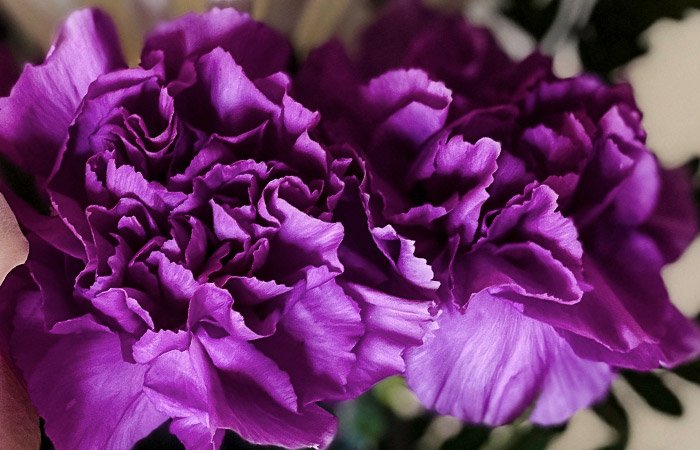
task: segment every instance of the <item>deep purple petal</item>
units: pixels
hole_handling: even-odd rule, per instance
[[[294,448],[309,446],[324,447],[328,445],[335,431],[335,421],[332,416],[315,405],[292,411],[280,404],[267,394],[255,379],[244,373],[245,368],[226,367],[225,359],[235,362],[225,348],[226,354],[215,351],[214,356],[222,367],[218,369],[214,367],[198,342],[194,342],[186,352],[172,351],[161,356],[146,376],[146,392],[153,401],[179,421],[185,419],[187,423],[178,425],[178,432],[187,434],[186,439],[204,443],[202,428],[208,429],[211,442],[216,439],[218,429],[232,429],[245,439],[256,444],[273,444]],[[172,367],[179,367],[185,370],[172,374]],[[241,348],[251,356],[252,347]],[[270,375],[263,370],[256,374],[263,377]],[[260,370],[254,366],[247,370]]]
[[[363,326],[357,304],[332,280],[302,294],[291,309],[281,318],[276,333],[270,337],[257,342],[256,346],[274,359],[290,376],[299,393],[301,403],[305,405],[320,400],[338,396],[348,382],[348,374],[356,361],[354,348],[366,328]]]
[[[440,328],[432,332],[424,345],[407,352],[407,382],[424,404],[444,414],[449,414],[470,422],[498,425],[509,422],[520,416],[533,401],[537,402],[531,417],[534,422],[548,425],[562,423],[579,409],[590,405],[606,393],[614,374],[607,364],[587,361],[577,356],[553,327],[525,317],[513,306],[496,297],[480,294],[472,298],[463,312],[449,308],[443,309],[436,320]]]
[[[298,411],[297,396],[292,385],[289,374],[280,369],[277,363],[255,348],[252,343],[228,336],[219,338],[213,336],[202,328],[196,335],[209,356],[214,366],[220,370],[251,381],[274,400],[280,406],[294,412]]]
[[[366,331],[355,348],[357,358],[348,377],[347,387],[342,399],[353,398],[367,390],[382,379],[403,373],[406,367],[403,356],[407,349],[420,345],[427,330],[434,322],[429,310],[432,304],[424,301],[414,301],[392,296],[368,287],[350,283],[343,285],[346,292],[358,303]]]
[[[615,371],[606,363],[587,360],[578,356],[566,342],[559,341],[554,347],[551,356],[551,362],[542,391],[537,399],[535,407],[530,416],[532,422],[543,425],[554,425],[562,423],[579,410],[590,406],[601,399],[606,395],[615,375]]]
[[[235,136],[253,129],[273,116],[279,116],[281,108],[266,97],[246,75],[241,64],[221,48],[216,48],[198,60],[195,67],[197,78],[196,84],[178,96],[178,101],[184,105],[180,109],[182,116],[203,129],[226,136]]]
[[[586,292],[579,303],[572,305],[538,304],[525,303],[525,314],[596,342],[616,356],[608,358],[600,357],[595,359],[609,360],[612,364],[636,367],[654,367],[664,363],[663,348],[669,350],[679,344],[679,338],[686,342],[677,349],[682,354],[693,354],[697,331],[696,326],[689,327],[688,323],[670,302],[659,272],[663,259],[652,241],[642,234],[635,234],[620,242],[618,247],[609,249],[614,253],[598,257],[584,256],[584,271],[587,281],[593,288],[590,292]],[[622,363],[628,353],[630,363]],[[639,357],[647,357],[645,364],[639,361]],[[673,364],[677,363],[679,359],[671,358]],[[680,338],[683,332],[688,340]]]
[[[48,351],[29,378],[29,392],[42,417],[47,420],[46,431],[57,449],[92,448],[119,449],[130,448],[166,420],[168,416],[158,411],[142,391],[146,367],[123,361],[119,337],[108,332],[71,334],[62,337]],[[55,384],[46,383],[47,379],[54,380]],[[53,389],[60,384],[61,390]]]
[[[690,244],[698,233],[698,217],[695,205],[692,200],[691,192],[692,186],[687,171],[682,168],[674,170],[668,170],[661,168],[661,192],[655,209],[642,227],[643,231],[650,235],[663,254],[665,262],[669,263],[675,261]]]
[[[161,24],[147,37],[142,56],[142,64],[147,67],[151,67],[159,61],[162,53],[170,80],[178,77],[188,61],[195,60],[219,46],[229,53],[245,70],[248,76],[253,79],[267,76],[282,69],[290,56],[290,49],[285,40],[270,28],[231,8],[223,9],[214,8],[210,11],[202,15],[189,14],[173,21]]]
[[[398,234],[390,224],[383,227],[375,227],[370,230],[378,248],[382,251],[398,272],[407,280],[419,287],[430,290],[436,290],[440,285],[439,281],[434,279],[435,275],[427,260],[419,257],[415,255],[416,246],[414,241],[404,238]]]
[[[409,386],[417,395],[423,404],[443,414],[450,414],[463,420],[491,425],[499,425],[517,418],[535,399],[542,386],[548,370],[548,351],[552,339],[556,334],[553,328],[522,316],[515,307],[485,293],[471,298],[464,312],[444,308],[437,320],[438,327],[422,346],[409,350],[406,355],[406,378]]]
[[[52,169],[60,146],[67,134],[68,128],[80,103],[90,84],[101,75],[125,66],[112,21],[99,10],[87,9],[71,14],[60,30],[44,63],[38,66],[27,65],[9,97],[0,99],[0,141],[6,155],[23,169],[40,177],[47,177]]]

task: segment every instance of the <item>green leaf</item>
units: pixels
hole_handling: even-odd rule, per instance
[[[639,36],[657,20],[666,17],[679,19],[688,8],[700,8],[700,0],[598,0],[588,24],[579,35],[579,48],[583,64],[587,70],[596,72],[608,79],[612,70],[625,64],[646,51],[640,44]]]
[[[700,156],[695,156],[691,158],[683,165],[688,171],[689,171],[691,175],[697,175],[699,170],[700,170]]]
[[[479,450],[489,438],[492,428],[481,426],[470,426],[468,425],[463,427],[461,431],[455,436],[446,441],[441,448],[441,450]]]
[[[378,448],[381,450],[402,450],[415,448],[416,444],[425,434],[430,425],[434,419],[434,414],[424,414],[415,418],[408,420],[404,420],[395,416],[392,417],[391,424],[386,434],[381,437]]]
[[[597,415],[617,432],[617,440],[611,444],[601,448],[598,450],[624,450],[629,440],[629,420],[626,412],[619,402],[614,394],[610,393],[604,401],[594,406],[593,410]]]
[[[544,36],[554,20],[561,0],[552,0],[548,2],[544,2],[541,0],[512,0],[507,3],[502,12],[506,16],[515,22],[539,41]]]
[[[649,406],[661,412],[674,416],[680,416],[683,412],[683,408],[679,399],[663,382],[655,373],[643,373],[628,371],[621,373],[635,391],[642,397]]]
[[[357,449],[372,448],[373,443],[376,443],[389,430],[388,421],[391,416],[389,410],[379,403],[373,395],[369,394],[365,394],[350,402],[344,403],[336,412],[339,419],[339,428],[341,435],[336,444],[333,448],[348,448]]]
[[[700,385],[700,359],[692,362],[679,366],[672,370],[672,372],[686,380],[695,384]]]
[[[503,450],[545,450],[552,439],[556,437],[566,429],[566,425],[560,425],[562,426],[550,427],[533,426],[527,431],[513,438]]]

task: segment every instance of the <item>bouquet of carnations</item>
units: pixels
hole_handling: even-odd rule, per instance
[[[233,9],[216,9],[157,25],[147,38],[137,67],[126,66],[110,18],[98,10],[80,10],[65,20],[43,64],[27,65],[8,96],[0,99],[0,153],[7,177],[1,188],[30,246],[26,263],[12,270],[1,285],[0,347],[22,379],[56,449],[128,449],[164,423],[188,450],[218,449],[228,429],[254,444],[324,448],[331,443],[337,428],[332,406],[354,398],[389,376],[402,375],[423,406],[473,424],[502,425],[525,415],[535,424],[556,425],[603,398],[618,371],[674,367],[700,353],[699,328],[671,304],[659,271],[678,257],[699,231],[689,175],[682,169],[664,170],[646,147],[639,110],[627,85],[610,86],[590,74],[559,80],[549,58],[537,53],[517,62],[506,56],[488,31],[409,2],[397,2],[366,29],[353,53],[331,40],[297,64],[285,37]]]

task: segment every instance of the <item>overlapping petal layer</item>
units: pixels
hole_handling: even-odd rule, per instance
[[[434,310],[437,327],[423,345],[406,352],[407,381],[426,405],[471,422],[499,425],[520,416],[534,402],[531,420],[545,424],[559,423],[604,395],[618,367],[642,370],[674,366],[700,353],[699,329],[671,304],[659,273],[665,263],[675,260],[698,232],[688,176],[684,172],[662,169],[644,144],[645,136],[631,90],[625,85],[610,87],[591,75],[557,80],[546,57],[536,54],[518,63],[508,59],[487,31],[469,26],[462,18],[442,16],[410,1],[394,3],[364,35],[361,51],[351,59],[333,42],[311,54],[294,84],[301,97],[320,109],[327,142],[351,146],[364,164],[365,178],[360,185],[370,230],[384,254],[394,261],[412,261],[423,270],[396,270],[407,282],[436,293],[440,306]]]
[[[317,403],[356,397],[384,377],[402,373],[404,349],[419,344],[431,321],[430,302],[414,302],[410,292],[390,287],[391,266],[381,281],[364,279],[360,273],[383,248],[372,242],[368,228],[358,232],[369,245],[366,255],[349,242],[341,218],[349,210],[361,212],[360,224],[367,224],[353,156],[330,148],[317,140],[319,116],[294,99],[285,69],[290,55],[287,43],[273,31],[235,11],[215,9],[204,15],[189,15],[156,28],[145,44],[141,67],[125,68],[108,18],[93,9],[77,12],[68,19],[44,65],[28,66],[2,110],[4,119],[0,135],[4,154],[34,178],[44,208],[38,211],[8,191],[11,204],[28,233],[31,249],[27,265],[11,273],[0,292],[18,298],[17,308],[3,308],[3,322],[13,322],[11,353],[28,382],[31,399],[47,422],[46,431],[58,449],[88,448],[127,449],[165,422],[188,449],[213,449],[221,443],[225,430],[233,430],[249,442],[290,447],[327,447],[334,434],[337,420]],[[60,395],[54,395],[55,382],[61,385]]]

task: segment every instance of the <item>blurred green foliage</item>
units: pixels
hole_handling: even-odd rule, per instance
[[[641,34],[659,19],[667,17],[679,19],[688,8],[700,8],[700,0],[598,0],[588,24],[582,31],[580,35],[579,49],[584,67],[589,70],[608,77],[614,69],[623,65],[646,51],[640,39]]]
[[[686,11],[692,8],[700,8],[700,0],[597,0],[591,14],[586,23],[571,29],[569,34],[578,41],[581,59],[585,69],[610,79],[614,70],[644,53],[646,49],[640,35],[660,18],[681,18]],[[578,0],[511,0],[505,4],[503,13],[540,41],[552,25],[560,8],[573,8]]]
[[[544,2],[541,0],[512,0],[505,3],[502,13],[514,21],[537,40],[541,40],[552,24],[556,15],[557,11],[560,6],[560,0],[552,0]]]
[[[605,400],[594,406],[593,410],[601,419],[616,431],[616,436],[615,441],[598,450],[623,450],[627,447],[630,431],[629,420],[626,412],[615,395],[611,392]]]

